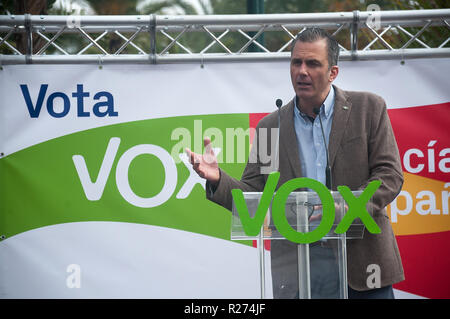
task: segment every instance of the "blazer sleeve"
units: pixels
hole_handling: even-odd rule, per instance
[[[377,97],[377,101],[378,107],[374,107],[371,120],[371,126],[368,138],[368,158],[370,174],[368,180],[359,188],[364,189],[372,180],[381,180],[381,185],[372,198],[371,204],[368,208],[372,210],[372,214],[379,214],[386,206],[392,202],[399,193],[402,187],[404,179],[402,169],[398,147],[396,141],[388,114],[385,101],[381,97]]]
[[[240,189],[245,192],[258,192],[263,191],[265,185],[266,179],[265,175],[261,173],[261,168],[266,165],[261,164],[260,158],[258,153],[259,145],[258,146],[259,141],[255,139],[241,179],[239,180],[231,176],[221,169],[220,169],[220,179],[215,188],[208,182],[206,184],[206,198],[226,208],[231,211],[232,209],[232,200],[231,189]],[[260,128],[261,120],[257,127],[256,126],[255,136],[257,136]]]

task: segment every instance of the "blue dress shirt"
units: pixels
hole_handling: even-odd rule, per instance
[[[319,116],[316,116],[313,122],[311,120],[307,115],[299,111],[296,98],[294,98],[294,126],[298,143],[298,148],[301,166],[302,176],[314,179],[326,185],[326,178],[325,171],[327,162],[325,145],[324,144],[320,125]],[[333,86],[331,86],[329,93],[320,108],[320,115],[321,117],[327,145],[329,145],[329,137],[331,129],[333,116],[335,94]]]

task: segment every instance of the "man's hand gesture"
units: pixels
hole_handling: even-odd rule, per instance
[[[217,159],[213,151],[210,138],[206,137],[204,140],[205,152],[203,155],[194,153],[188,148],[186,148],[186,152],[190,161],[193,166],[193,168],[197,173],[201,177],[209,181],[212,185],[216,185],[219,181],[220,177],[220,172],[218,166]]]

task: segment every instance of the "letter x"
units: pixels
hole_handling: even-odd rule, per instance
[[[375,234],[381,233],[381,230],[366,209],[366,205],[376,191],[381,185],[381,181],[377,180],[370,182],[363,192],[358,198],[354,196],[350,189],[346,186],[338,186],[337,188],[339,192],[347,203],[349,207],[347,212],[335,230],[335,233],[341,234],[347,231],[354,219],[359,217],[370,233]]]

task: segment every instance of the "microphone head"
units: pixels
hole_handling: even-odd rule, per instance
[[[276,105],[279,109],[281,107],[283,103],[281,99],[277,99],[276,101]]]
[[[313,108],[313,110],[314,114],[318,115],[320,112],[320,107],[317,107]]]

